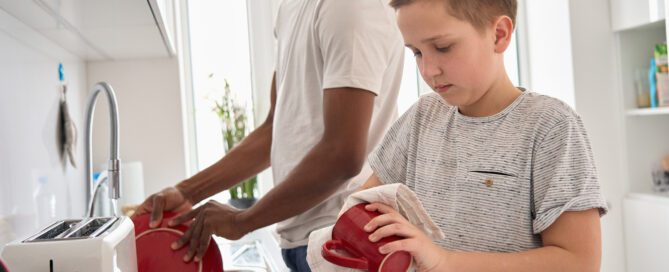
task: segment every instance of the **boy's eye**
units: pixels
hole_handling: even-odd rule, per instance
[[[439,52],[444,53],[449,52],[452,46],[451,44],[451,46],[443,47],[438,47],[435,49]]]
[[[421,56],[421,52],[416,50],[413,51],[414,57],[418,57]]]

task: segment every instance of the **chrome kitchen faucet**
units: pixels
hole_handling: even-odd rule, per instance
[[[86,199],[89,203],[88,217],[93,217],[95,201],[97,196],[97,192],[103,182],[108,182],[110,185],[110,197],[112,204],[114,216],[117,216],[117,210],[115,201],[121,197],[121,193],[119,147],[119,122],[118,107],[115,93],[110,85],[105,82],[99,82],[94,86],[87,105],[85,141],[86,149],[86,186],[88,195]],[[101,176],[95,189],[91,191],[92,179],[92,132],[93,118],[97,97],[103,90],[106,95],[109,103],[110,121],[111,130],[110,131],[110,157],[106,177]]]

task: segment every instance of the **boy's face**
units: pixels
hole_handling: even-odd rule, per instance
[[[500,58],[495,51],[495,32],[492,26],[483,33],[479,31],[468,22],[459,20],[448,13],[444,1],[418,1],[399,8],[397,12],[398,26],[402,33],[406,46],[414,52],[416,61],[423,78],[447,103],[457,106],[468,106],[477,102],[491,87],[495,80],[499,75],[498,63]]]

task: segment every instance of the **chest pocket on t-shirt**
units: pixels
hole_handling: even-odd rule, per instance
[[[457,198],[455,224],[461,227],[456,232],[458,241],[473,248],[477,246],[484,246],[489,252],[506,252],[520,247],[517,243],[519,235],[530,235],[529,222],[529,195],[526,181],[515,173],[479,168],[473,168],[464,173],[464,177],[457,180]]]
[[[495,249],[493,245],[502,245],[508,238],[513,236],[520,230],[525,230],[522,226],[524,221],[522,211],[526,205],[526,197],[527,193],[523,191],[523,187],[516,174],[487,169],[473,168],[466,172],[463,178],[457,181],[457,205],[456,219],[461,226],[466,226],[460,234],[460,240],[491,245],[491,250]]]

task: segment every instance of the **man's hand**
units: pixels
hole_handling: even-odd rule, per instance
[[[136,214],[139,215],[146,213],[151,213],[151,218],[149,226],[150,228],[154,228],[160,226],[163,216],[163,211],[172,211],[179,214],[191,210],[193,205],[184,195],[181,191],[174,187],[169,187],[161,191],[148,197],[139,207]]]
[[[424,233],[409,222],[401,215],[391,207],[380,203],[374,203],[364,207],[370,211],[377,211],[383,214],[372,219],[365,227],[366,232],[373,232],[369,237],[369,241],[376,242],[383,238],[395,235],[406,238],[386,244],[378,249],[383,254],[387,254],[396,251],[405,251],[410,253],[416,261],[417,271],[434,271],[438,268],[443,257],[444,250],[433,243]]]
[[[189,248],[187,253],[184,257],[184,261],[189,262],[195,256],[195,261],[199,262],[205,254],[209,244],[210,238],[213,234],[232,240],[236,240],[241,238],[248,232],[244,226],[240,222],[239,215],[242,211],[212,200],[205,204],[183,215],[176,217],[168,223],[171,227],[193,220],[188,231],[178,240],[171,247],[175,250],[181,248],[189,243]]]

